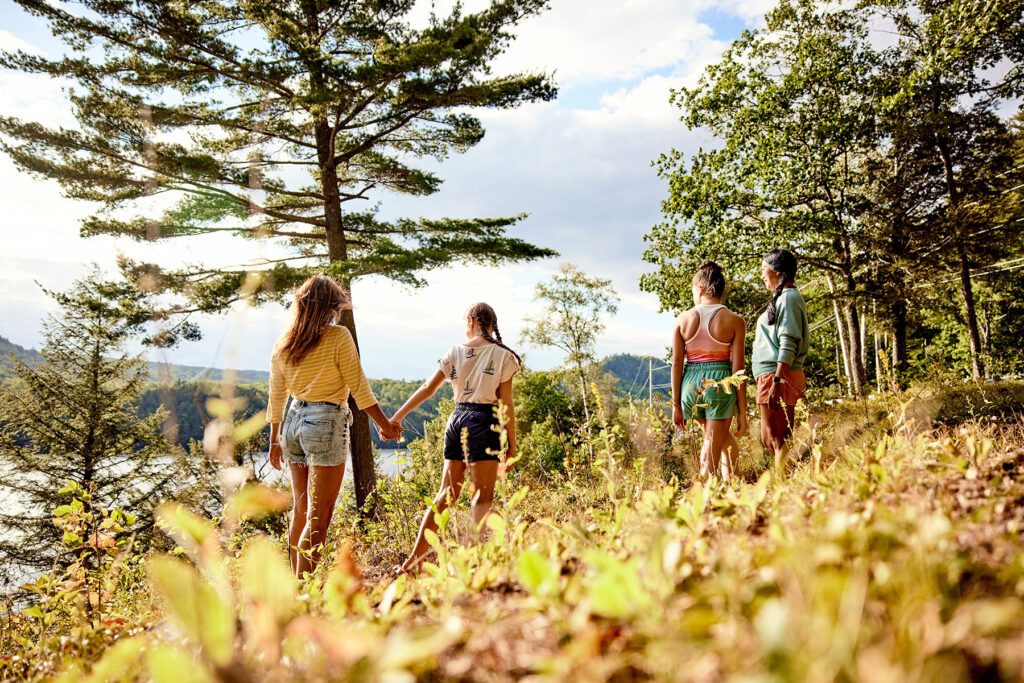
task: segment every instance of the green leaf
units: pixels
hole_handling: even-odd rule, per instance
[[[25,615],[39,619],[42,619],[44,615],[42,610],[39,605],[34,605],[22,611]]]
[[[251,541],[244,549],[241,559],[241,577],[240,590],[250,601],[266,604],[281,622],[291,616],[294,607],[298,585],[297,580],[289,568],[284,552],[268,538],[261,536]]]
[[[520,554],[517,567],[519,580],[531,593],[540,594],[550,594],[557,586],[559,571],[558,567],[545,556],[534,550],[528,549]]]
[[[195,559],[201,547],[216,542],[216,533],[214,525],[208,520],[193,513],[180,504],[174,503],[164,503],[157,508],[156,515],[159,525],[187,552]]]
[[[232,496],[225,508],[224,517],[230,526],[245,520],[287,510],[291,504],[291,497],[284,492],[261,484],[248,484]]]
[[[225,665],[232,659],[235,634],[235,617],[232,611],[208,583],[204,581],[193,567],[166,555],[154,557],[149,560],[149,574],[174,619],[188,636],[199,644],[208,658],[215,664],[221,666]]]
[[[96,663],[89,675],[85,679],[85,683],[105,683],[109,681],[126,680],[134,680],[137,665],[146,644],[146,640],[143,636],[121,640],[108,649],[100,661]]]
[[[199,662],[189,653],[180,648],[169,645],[159,644],[147,651],[145,660],[147,672],[154,683],[184,683],[185,681],[199,683],[212,683],[215,679],[208,669]]]

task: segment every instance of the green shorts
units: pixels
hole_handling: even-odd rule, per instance
[[[705,380],[719,381],[732,375],[732,364],[727,361],[688,364],[685,366],[680,395],[683,415],[688,419],[729,419],[734,415],[736,402],[736,392],[727,393],[724,387],[716,386],[701,388]]]

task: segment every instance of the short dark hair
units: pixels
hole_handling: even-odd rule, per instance
[[[724,294],[726,283],[724,272],[721,266],[715,262],[710,260],[705,260],[699,267],[693,279],[693,285],[703,287],[705,295],[713,297],[720,297]]]

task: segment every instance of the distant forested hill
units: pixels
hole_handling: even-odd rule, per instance
[[[211,368],[156,362],[149,362],[148,367],[151,376],[154,381],[166,382],[198,380],[207,380],[215,382],[222,382],[225,370],[218,368]],[[11,353],[24,362],[31,364],[41,361],[42,357],[37,350],[27,349],[0,335],[0,379],[12,375],[12,362],[10,358]],[[235,372],[235,383],[244,384],[266,382],[270,376],[267,371],[247,370],[239,370]]]
[[[163,405],[170,413],[168,426],[177,426],[177,442],[186,447],[191,440],[201,440],[204,432],[204,420],[209,418],[206,407],[208,398],[220,396],[221,383],[213,380],[179,380],[169,383],[152,383],[141,397],[141,414],[150,415]],[[389,416],[399,409],[407,398],[420,386],[421,382],[385,379],[379,380],[370,379],[370,384],[383,411]],[[439,400],[452,397],[450,385],[446,384],[431,398],[406,418],[407,441],[417,437],[422,430],[422,423],[437,416]],[[235,389],[235,396],[246,398],[246,404],[236,416],[238,420],[243,420],[253,415],[265,412],[267,401],[267,383],[239,384]],[[382,446],[375,430],[370,430],[377,447]]]
[[[199,409],[205,410],[207,399],[220,394],[224,373],[223,369],[150,362],[149,369],[153,382],[141,398],[142,413],[148,416],[163,404],[171,413],[171,421],[178,426],[177,441],[186,447],[191,439],[201,440],[203,435],[203,418]],[[616,394],[646,397],[647,391],[649,358],[627,354],[617,354],[604,359],[599,365],[617,378]],[[243,369],[235,372],[237,385],[236,395],[247,399],[248,405],[241,411],[240,420],[266,410],[268,372]],[[384,412],[389,415],[396,411],[422,382],[382,379],[369,381]],[[439,400],[452,397],[451,385],[446,383],[436,394],[406,419],[407,439],[415,438],[422,430],[422,423],[437,416]],[[9,352],[28,364],[41,361],[39,352],[19,346],[0,336],[0,379],[12,376],[12,367]],[[653,380],[655,385],[668,385],[669,370],[664,361],[654,358]],[[378,446],[376,430],[371,430]]]
[[[11,354],[26,363],[35,363],[41,360],[41,355],[35,350],[27,349],[8,340],[7,338],[0,336],[0,379],[13,375],[13,363],[10,357]]]
[[[630,354],[617,354],[604,359],[601,364],[604,370],[618,378],[619,382],[616,388],[616,393],[623,396],[631,394],[635,397],[646,397],[649,378],[650,377],[649,362],[653,361],[653,384],[664,386],[670,384],[670,369],[664,360],[647,356],[638,356]]]

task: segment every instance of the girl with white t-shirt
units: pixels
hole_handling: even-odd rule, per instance
[[[499,463],[500,444],[499,423],[495,411],[499,402],[506,407],[507,450],[504,455],[506,462],[514,459],[516,454],[515,425],[511,379],[521,367],[521,357],[502,343],[494,310],[485,303],[476,303],[468,311],[466,317],[466,343],[453,345],[438,362],[438,369],[405,403],[390,421],[397,428],[406,416],[434,394],[446,380],[452,382],[456,406],[447,424],[444,440],[444,466],[441,486],[422,522],[411,556],[395,570],[400,573],[412,571],[430,550],[424,533],[437,530],[435,514],[439,514],[459,497],[468,470],[475,491],[471,508],[472,525],[475,530],[490,511]]]

